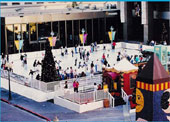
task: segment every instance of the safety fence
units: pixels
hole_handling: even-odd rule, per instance
[[[111,107],[114,107],[114,99],[111,95],[110,97],[110,93],[108,91],[100,90],[95,90],[97,91],[85,92],[80,92],[76,93],[78,92],[73,92],[73,93],[68,91],[63,94],[65,95],[59,96],[62,98],[78,104],[85,104],[93,102],[102,101],[100,100],[108,99]]]
[[[80,85],[79,84],[80,90],[86,89],[90,87],[95,83],[101,83],[102,79],[102,75],[101,74],[92,76],[93,77],[83,77],[70,79],[66,80],[58,81],[48,82],[48,83],[38,80],[24,77],[24,76],[19,75],[12,72],[9,72],[11,74],[9,75],[8,75],[8,71],[6,70],[1,69],[1,77],[6,79],[10,76],[10,80],[13,82],[15,82],[26,86],[40,90],[46,92],[54,92],[54,91],[59,89],[59,88],[63,89],[64,87],[65,81],[69,82],[68,83],[69,88],[73,88],[73,81],[78,81]],[[59,87],[54,87],[57,85]]]

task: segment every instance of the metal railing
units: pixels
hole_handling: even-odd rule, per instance
[[[78,104],[86,104],[92,102],[100,101],[106,99],[108,99],[108,95],[106,91],[105,93],[103,90],[99,90],[95,91],[81,93],[79,91],[77,94],[76,92],[70,93],[69,91],[64,93],[64,94],[63,96],[59,96],[61,97],[68,100],[72,102],[74,102]]]
[[[71,91],[67,90],[64,94],[60,96],[62,98],[78,104],[85,104],[93,102],[101,101],[105,99],[108,99],[110,104],[110,107],[114,107],[114,97],[108,92],[103,90],[99,90],[88,92],[81,93],[81,92],[76,93],[76,92]]]

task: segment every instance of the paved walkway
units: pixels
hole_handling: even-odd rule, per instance
[[[52,120],[56,117],[60,118],[59,119],[59,120],[66,121],[126,121],[124,120],[123,111],[123,106],[119,106],[114,108],[103,108],[92,111],[79,114],[79,113],[73,111],[68,109],[54,104],[49,102],[37,102],[19,95],[15,93],[12,93],[12,99],[10,102],[14,104],[17,104],[32,111],[44,116]],[[8,98],[8,90],[6,90],[2,88],[1,91],[1,96],[2,98],[7,100]],[[13,113],[17,110],[13,109],[8,113],[5,114],[7,115]],[[8,118],[2,118],[2,119],[10,121],[11,119],[8,120]],[[16,118],[18,116],[21,116],[16,114]],[[21,121],[23,119],[17,119]],[[30,120],[33,121],[33,120],[34,119]]]
[[[9,104],[5,103],[1,101],[0,103],[1,105],[1,121],[47,121],[43,119],[42,119],[27,112],[13,106]]]

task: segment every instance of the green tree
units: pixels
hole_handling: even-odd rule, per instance
[[[48,40],[47,38],[45,45],[46,45],[45,50],[45,56],[43,60],[42,61],[42,68],[41,81],[48,82],[55,81],[57,77],[57,76],[54,58],[52,53],[50,45]]]

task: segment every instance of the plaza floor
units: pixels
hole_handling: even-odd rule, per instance
[[[12,99],[10,102],[21,106],[32,111],[44,116],[52,120],[53,120],[57,117],[60,121],[130,121],[124,116],[123,111],[123,106],[119,106],[114,108],[103,108],[87,112],[81,114],[68,109],[54,104],[50,102],[37,102],[19,95],[15,93],[12,93]],[[13,120],[20,121],[28,118],[29,116],[30,118],[27,120],[26,121],[42,120],[43,119],[40,119],[32,115],[31,116],[33,116],[31,119],[30,114],[30,113],[25,114],[25,112],[23,112],[23,119],[18,115],[18,110],[12,109],[10,107],[6,107],[6,103],[2,103],[1,101],[1,112],[5,111],[4,110],[4,106],[6,108],[5,113],[1,114],[1,116],[4,115],[4,117],[1,117],[1,121],[11,121],[11,119]],[[1,98],[8,100],[8,90],[2,88],[1,91]],[[131,118],[133,122],[135,119],[135,115],[132,115]],[[12,119],[13,117],[17,119]],[[8,116],[8,115],[10,115],[9,119]],[[8,110],[9,108],[10,112]]]

